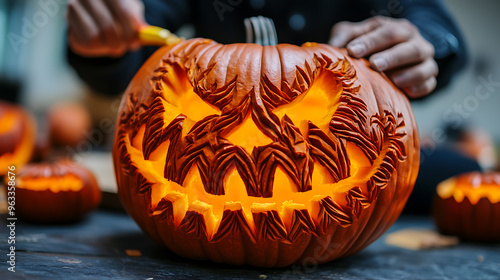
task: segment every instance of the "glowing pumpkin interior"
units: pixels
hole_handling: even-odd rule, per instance
[[[233,210],[242,209],[249,223],[253,220],[251,213],[277,210],[283,218],[284,225],[291,224],[292,212],[297,209],[304,209],[313,214],[312,201],[323,199],[327,193],[336,201],[336,193],[342,195],[354,186],[363,186],[377,170],[385,152],[372,165],[366,156],[355,144],[348,143],[346,148],[350,158],[350,170],[351,176],[336,183],[327,170],[317,163],[313,164],[315,171],[312,175],[312,189],[305,193],[299,192],[297,186],[284,171],[281,167],[277,168],[274,177],[272,196],[268,197],[249,196],[244,183],[236,168],[232,167],[224,178],[224,195],[215,195],[206,192],[197,166],[192,167],[182,185],[170,181],[163,176],[170,141],[165,142],[152,152],[148,161],[144,159],[143,146],[149,145],[144,140],[145,124],[131,141],[126,142],[127,150],[133,162],[143,170],[146,179],[157,184],[151,197],[151,202],[154,208],[165,196],[175,202],[174,219],[178,226],[188,210],[204,214],[205,223],[212,225],[207,228],[209,236],[213,234],[222,218],[224,210],[229,209]],[[333,75],[327,72],[320,75],[314,85],[308,92],[288,105],[281,107],[273,112],[282,119],[285,114],[295,123],[299,124],[299,128],[303,135],[307,135],[307,125],[310,120],[327,133],[330,121],[339,103],[339,99],[342,89]],[[161,81],[164,90],[162,103],[165,108],[163,129],[167,127],[176,117],[182,114],[186,116],[181,135],[186,136],[194,124],[208,115],[219,114],[221,112],[206,103],[194,93],[185,73],[167,68],[167,82]],[[253,121],[249,114],[239,126],[224,135],[233,144],[242,147],[250,154],[256,146],[264,146],[274,141],[263,134]]]
[[[61,160],[53,162],[30,163],[20,168],[16,176],[16,215],[26,220],[39,223],[54,223],[67,222],[76,220],[99,205],[101,198],[101,193],[95,177],[88,169],[74,162],[67,160]]]
[[[36,129],[35,121],[29,114],[19,107],[4,102],[0,102],[0,142],[2,143],[0,147],[0,175],[7,174],[9,166],[15,166],[18,168],[27,163],[31,159],[33,152],[35,143]]]
[[[17,188],[27,189],[35,191],[42,191],[49,190],[55,193],[62,191],[71,191],[75,192],[79,191],[83,188],[84,184],[80,178],[73,174],[67,174],[57,177],[34,177],[20,178],[18,179]]]
[[[481,198],[487,198],[492,203],[500,202],[500,174],[496,173],[484,174],[477,172],[473,172],[451,178],[442,182],[438,185],[436,190],[439,197],[444,199],[452,197],[459,203],[463,201],[466,196],[473,205],[476,205]]]

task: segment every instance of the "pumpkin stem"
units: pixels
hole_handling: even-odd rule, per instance
[[[277,44],[277,35],[273,20],[262,16],[247,18],[244,21],[246,33],[246,42],[259,44],[263,46],[271,46]]]

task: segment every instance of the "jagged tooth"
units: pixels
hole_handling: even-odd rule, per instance
[[[282,240],[286,239],[287,232],[278,212],[277,207],[275,203],[252,203],[251,210],[253,215],[253,219],[255,224],[257,241],[260,240]]]
[[[224,206],[224,211],[228,210],[231,211],[235,211],[242,210],[242,207],[241,202],[237,202],[229,201],[230,202],[226,202]]]
[[[320,221],[318,214],[319,214],[319,200],[320,200],[325,196],[323,195],[316,195],[312,197],[310,201],[310,214],[312,218],[316,225],[318,225]]]
[[[344,227],[351,225],[353,222],[352,212],[338,203],[330,196],[316,195],[311,201],[312,204],[311,209],[311,215],[315,222],[318,232],[325,232],[332,223],[337,223]]]
[[[159,220],[162,220],[167,222],[170,223],[174,221],[173,206],[173,202],[168,199],[164,197],[160,201],[154,209],[152,216],[158,216]]]
[[[157,205],[154,209],[153,215],[160,215],[160,219],[165,219],[170,220],[174,222],[175,227],[178,227],[183,220],[184,214],[188,210],[187,203],[188,202],[187,195],[177,191],[172,191],[164,196]]]
[[[294,203],[289,201],[285,201],[283,205],[282,217],[287,231],[287,237],[288,241],[292,242],[296,240],[298,236],[302,233],[308,234],[311,233],[317,235],[316,231],[316,227],[307,208],[304,204]]]
[[[209,241],[214,233],[215,223],[215,218],[213,212],[213,206],[201,201],[197,200],[192,203],[188,208],[185,215],[180,224],[178,228],[184,230],[188,234],[194,234],[197,238],[201,238],[206,237]]]
[[[256,242],[254,234],[247,220],[240,202],[226,202],[224,208],[223,216],[216,232],[210,241],[213,242],[217,242],[230,235],[237,235],[240,231],[241,235],[246,233],[252,242]]]
[[[187,211],[185,216],[180,225],[179,224],[179,229],[183,230],[186,234],[193,234],[197,238],[202,238],[203,236],[207,236],[207,231],[204,216],[201,214],[195,211]]]

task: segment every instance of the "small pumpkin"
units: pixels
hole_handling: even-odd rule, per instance
[[[435,223],[440,232],[444,234],[460,236],[461,239],[476,241],[486,241],[500,242],[500,173],[488,173],[472,172],[459,175],[446,180],[442,182],[437,186],[435,199],[433,205],[433,214]]]
[[[36,123],[33,117],[25,110],[21,107],[17,105],[0,100],[0,176],[7,175],[9,165],[18,168],[30,161],[34,150],[36,135]]]
[[[101,199],[101,192],[99,188],[95,177],[92,172],[77,163],[67,160],[60,160],[53,163],[31,163],[23,167],[16,176],[15,193],[16,203],[15,215],[24,220],[40,223],[59,223],[75,221],[98,206]]]
[[[383,75],[370,69],[366,60],[349,58],[346,51],[322,44],[261,46],[256,44],[219,44],[209,39],[192,39],[170,47],[163,47],[150,57],[135,76],[126,91],[120,107],[113,148],[113,156],[119,195],[124,206],[141,228],[155,240],[180,255],[191,258],[233,264],[247,264],[263,267],[280,267],[307,261],[322,263],[358,252],[374,241],[390,227],[400,214],[416,180],[419,164],[419,143],[416,123],[407,97]]]
[[[49,138],[52,142],[52,144],[62,146],[77,147],[79,143],[85,140],[92,127],[92,121],[90,113],[85,106],[77,103],[61,103],[51,108],[48,113]]]

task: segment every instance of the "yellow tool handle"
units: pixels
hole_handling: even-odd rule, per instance
[[[174,34],[168,30],[157,26],[145,25],[139,31],[139,37],[142,45],[158,46],[169,45],[174,45],[182,41],[182,39],[178,37]]]

